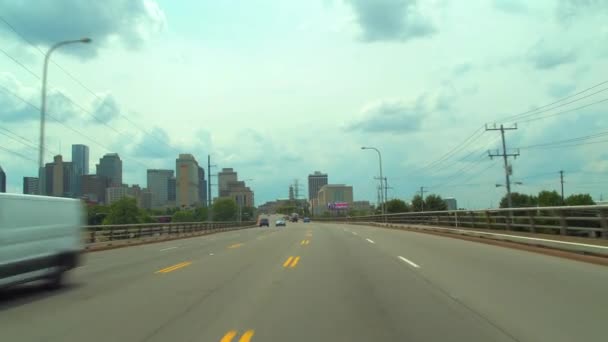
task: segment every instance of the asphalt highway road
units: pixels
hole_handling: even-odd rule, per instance
[[[286,228],[255,228],[87,254],[83,265],[72,272],[65,287],[56,291],[47,290],[36,284],[14,288],[0,296],[0,335],[3,341],[88,341],[219,341],[223,342],[398,341],[553,341],[607,341],[606,319],[608,315],[608,271],[607,267],[517,250],[425,234],[372,227],[314,223],[288,223]]]

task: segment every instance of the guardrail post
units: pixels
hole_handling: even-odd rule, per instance
[[[493,225],[491,215],[489,211],[485,211],[486,228],[489,229],[495,229],[495,227]]]
[[[94,243],[96,239],[96,231],[94,228],[90,233],[90,243]]]
[[[530,227],[530,232],[532,233],[536,233],[535,221],[534,216],[535,211],[534,210],[530,210],[529,212],[528,210],[528,215]]]
[[[471,228],[475,228],[476,226],[475,212],[469,211],[470,226]]]
[[[560,222],[560,235],[567,235],[567,228],[568,226],[565,214],[563,210],[560,210],[558,214]]]
[[[109,236],[110,234],[109,240],[112,241],[113,241],[114,233],[114,228],[112,228],[114,227],[110,228],[110,232]]]
[[[512,230],[512,224],[513,212],[510,210],[508,210],[507,215],[506,219],[505,217],[506,228],[508,231]]]
[[[607,239],[608,239],[608,222],[607,215],[605,210],[600,210],[599,213],[600,220],[600,224],[602,229],[602,238]]]

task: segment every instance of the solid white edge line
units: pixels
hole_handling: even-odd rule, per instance
[[[359,235],[355,232],[352,232],[353,235]]]
[[[368,238],[366,240],[371,243],[373,244],[376,243],[372,240]]]
[[[178,248],[177,246],[172,246],[174,247],[170,247],[159,250],[161,251],[165,251]]]
[[[418,268],[420,268],[420,266],[413,262],[409,260],[402,256],[398,256],[398,258],[407,263],[413,267]]]

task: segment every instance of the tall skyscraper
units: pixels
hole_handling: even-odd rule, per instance
[[[308,176],[308,194],[309,200],[316,198],[319,191],[321,187],[328,184],[328,175],[323,173],[316,171]]]
[[[0,165],[0,193],[2,193],[6,192],[6,174]]]
[[[199,166],[195,158],[190,154],[180,154],[176,162],[176,203],[178,207],[188,207],[200,204],[199,191],[200,191],[199,182]]]
[[[44,195],[50,196],[61,197],[64,195],[64,169],[63,160],[61,155],[56,155],[53,162],[45,164],[45,173],[44,171],[45,184]]]
[[[63,197],[70,197],[74,198],[79,196],[79,180],[81,176],[76,174],[75,167],[73,162],[63,162]]]
[[[198,168],[199,184],[199,199],[203,207],[207,207],[207,183],[205,177],[205,169],[199,166]]]
[[[111,186],[122,186],[122,161],[117,153],[110,153],[105,155],[100,159],[99,164],[96,165],[96,174],[102,176],[106,177],[110,180]]]
[[[71,187],[75,190],[74,193],[75,196],[80,196],[81,185],[82,175],[89,174],[89,150],[88,146],[80,144],[73,144],[72,147],[72,159],[73,173],[74,175]]]
[[[168,195],[168,203],[174,206],[176,205],[176,179],[175,177],[171,177],[168,181],[168,187],[167,191]]]
[[[23,194],[32,194],[34,195],[39,194],[39,178],[35,177],[23,177]]]
[[[219,187],[218,193],[219,197],[228,197],[230,192],[229,183],[238,181],[237,174],[232,168],[223,168],[218,174],[218,189]]]
[[[148,191],[152,193],[152,208],[161,208],[167,205],[169,201],[169,185],[170,179],[172,179],[174,175],[174,171],[166,169],[147,169],[147,187]],[[173,197],[173,201],[175,200]]]

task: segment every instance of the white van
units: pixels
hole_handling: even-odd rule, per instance
[[[84,223],[84,206],[79,200],[53,197],[0,193],[0,289],[10,286],[36,280],[47,279],[54,286],[60,286],[65,271],[76,267],[83,247],[81,230]]]

